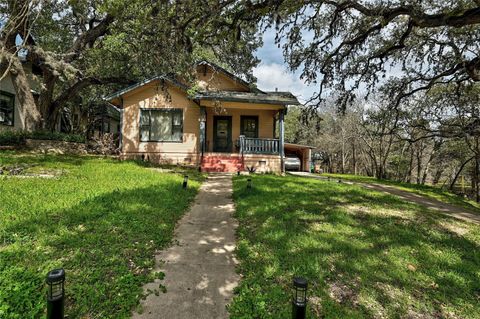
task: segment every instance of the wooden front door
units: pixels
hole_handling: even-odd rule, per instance
[[[214,116],[214,152],[232,152],[232,120],[231,116]]]

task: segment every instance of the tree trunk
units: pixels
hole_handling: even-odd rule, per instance
[[[453,190],[457,180],[464,168],[467,163],[468,163],[476,157],[472,157],[463,162],[462,164],[455,175],[451,183],[450,184],[449,189],[452,190]]]
[[[41,124],[41,115],[35,103],[29,82],[20,60],[15,57],[9,71],[19,104],[19,116],[22,126],[25,131],[32,131],[40,128]]]

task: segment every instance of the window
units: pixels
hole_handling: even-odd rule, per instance
[[[244,135],[245,137],[254,138],[258,138],[258,116],[241,116],[241,135]]]
[[[182,109],[142,109],[140,116],[140,141],[182,142],[183,132],[183,114]]]
[[[14,110],[15,96],[12,94],[7,92],[1,91],[0,92],[0,124],[12,126],[14,125]]]

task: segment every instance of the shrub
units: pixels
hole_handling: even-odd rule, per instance
[[[25,136],[23,132],[13,131],[2,131],[4,132],[0,132],[0,146],[8,146],[23,145],[25,142]]]
[[[41,139],[46,140],[52,140],[68,142],[85,143],[85,137],[81,135],[75,134],[70,134],[57,132],[41,131],[35,131],[33,132],[29,132],[25,133],[26,138],[30,139],[41,140]]]
[[[27,132],[19,131],[5,131],[0,133],[0,146],[6,146],[25,145],[25,139],[44,140],[51,140],[60,141],[81,143],[85,143],[85,137],[81,135],[75,134],[69,134],[56,132],[42,131]]]

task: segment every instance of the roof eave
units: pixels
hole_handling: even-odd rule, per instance
[[[254,103],[266,104],[277,105],[281,105],[285,106],[290,105],[299,105],[301,104],[297,101],[299,100],[285,101],[278,101],[259,99],[238,98],[232,97],[225,97],[211,96],[197,95],[193,98],[195,99],[206,100],[211,100],[209,101],[215,100],[229,102],[233,102]]]

